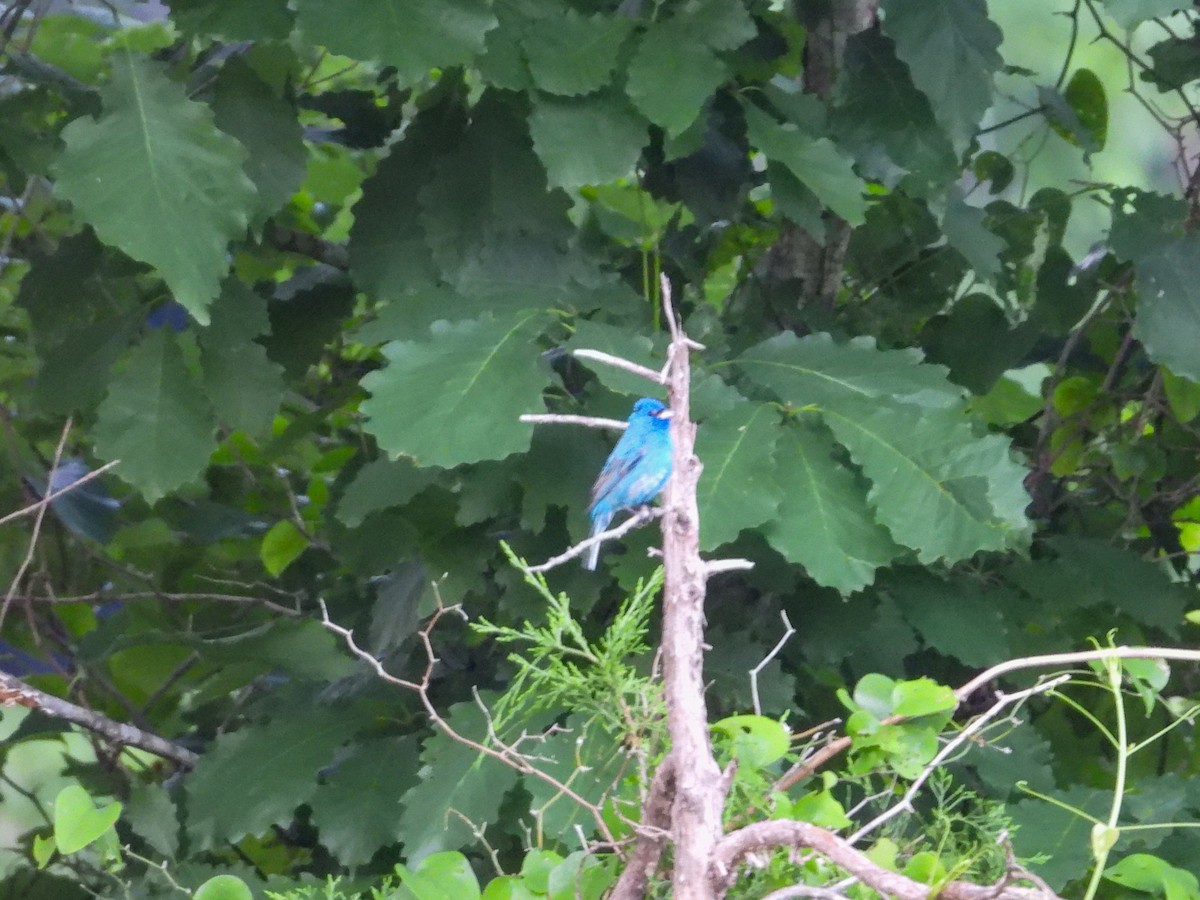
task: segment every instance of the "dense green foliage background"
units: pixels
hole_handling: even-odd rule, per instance
[[[575,810],[530,825],[547,789],[436,734],[415,697],[377,682],[320,624],[318,599],[396,674],[416,678],[426,661],[416,631],[440,601],[504,626],[542,618],[544,602],[502,555],[501,538],[528,560],[545,559],[586,534],[586,494],[610,444],[602,432],[521,424],[519,414],[545,410],[622,417],[647,387],[629,374],[585,365],[565,351],[591,347],[660,367],[664,343],[657,274],[670,276],[690,334],[706,346],[694,359],[704,548],[757,563],[711,582],[708,609],[713,718],[750,709],[749,671],[779,639],[783,610],[799,630],[759,677],[763,711],[799,730],[843,713],[834,691],[872,672],[952,683],[1007,657],[1075,648],[1116,628],[1121,642],[1185,642],[1200,545],[1196,414],[1200,413],[1200,252],[1192,101],[1200,60],[1191,7],[1176,0],[1055,0],[1065,28],[1049,76],[1009,62],[1046,36],[993,23],[984,0],[881,0],[881,23],[849,35],[821,85],[816,59],[828,25],[825,3],[771,0],[168,0],[169,17],[144,23],[106,7],[8,16],[0,94],[0,384],[6,512],[115,459],[114,469],[54,503],[31,548],[30,516],[0,530],[4,672],[199,752],[194,772],[174,774],[146,753],[115,754],[51,719],[4,710],[2,889],[6,896],[83,897],[82,889],[169,894],[169,879],[129,857],[118,872],[91,850],[38,870],[30,849],[64,783],[123,802],[120,839],[189,888],[222,871],[281,889],[324,874],[373,875],[487,838],[510,869],[530,842],[565,853],[579,848]],[[1018,790],[1016,782],[1096,813],[1113,786],[1103,736],[1067,707],[1045,703],[995,751],[977,751],[956,770],[963,784],[1007,805],[1020,855],[1053,854],[1034,869],[1058,889],[1088,873],[1088,823]],[[501,692],[514,674],[505,649],[448,615],[432,636],[440,659],[430,695],[452,724],[478,738],[486,726],[471,691]],[[1182,728],[1134,765],[1129,821],[1198,820],[1197,746]],[[598,573],[559,569],[549,583],[597,633],[654,565],[649,528],[608,552]],[[1087,168],[1122,124],[1109,115],[1109,98],[1126,87],[1147,106],[1144,153],[1174,160],[1175,187],[1108,183]],[[1181,829],[1125,836],[1116,856],[1141,850],[1199,875],[1200,836]],[[1127,85],[1079,64],[1093,38],[1128,62]],[[606,731],[586,745],[585,763],[602,770],[626,752]],[[545,752],[570,774],[580,749],[562,737]],[[1171,719],[1157,704],[1137,724],[1148,735]],[[1184,671],[1168,693],[1191,698],[1196,675]],[[1071,179],[1041,165],[1046,154],[1071,161]],[[516,726],[543,729],[562,708]]]

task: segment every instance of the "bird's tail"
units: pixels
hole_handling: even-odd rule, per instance
[[[590,535],[595,535],[607,530],[612,519],[612,513],[600,511],[593,517]],[[589,548],[583,562],[583,567],[589,571],[594,571],[597,565],[602,542],[597,542]]]

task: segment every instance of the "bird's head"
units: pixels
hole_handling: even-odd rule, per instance
[[[638,420],[656,420],[665,425],[672,415],[671,410],[658,400],[651,398],[642,398],[636,402],[629,420],[631,423]]]

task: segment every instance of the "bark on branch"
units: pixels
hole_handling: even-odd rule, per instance
[[[136,747],[189,769],[193,767],[199,758],[196,754],[161,737],[126,723],[118,722],[103,715],[32,687],[11,674],[0,672],[0,705],[7,706],[19,705],[80,726],[105,738],[115,744]]]

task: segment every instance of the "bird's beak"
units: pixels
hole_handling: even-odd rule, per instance
[[[669,420],[673,417],[673,413],[671,409],[666,409],[659,413],[657,417],[661,419]]]

